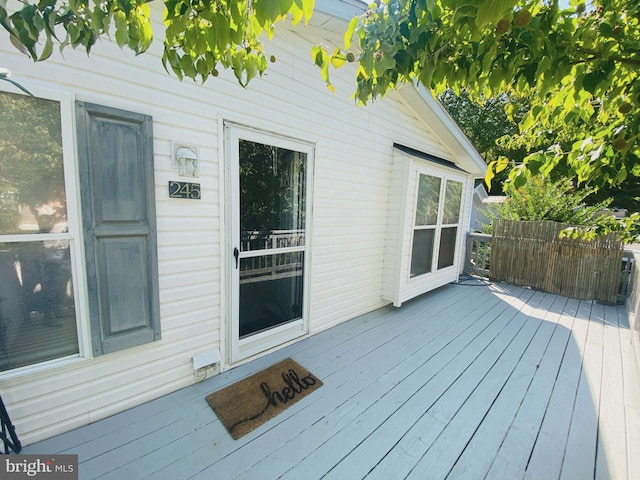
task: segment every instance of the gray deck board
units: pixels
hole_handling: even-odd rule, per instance
[[[416,402],[414,412],[406,412],[405,405],[395,413],[396,417],[413,423],[407,430],[399,432],[402,436],[388,453],[384,450],[388,443],[388,435],[381,429],[375,437],[371,437],[361,445],[359,459],[370,462],[366,465],[367,469],[363,471],[346,471],[347,475],[341,476],[342,470],[339,465],[334,478],[359,478],[369,470],[376,467],[372,474],[386,476],[395,470],[402,477],[404,472],[408,474],[430,445],[439,438],[439,434],[447,427],[452,427],[450,421],[456,414],[462,403],[469,397],[470,391],[475,389],[482,381],[487,371],[495,362],[496,358],[501,352],[501,344],[508,342],[513,336],[518,323],[514,321],[514,313],[505,308],[487,330],[476,338],[477,344],[484,349],[475,356],[476,351],[471,345],[463,352],[468,355],[459,355],[444,368],[440,376],[442,380],[440,385],[429,383],[424,386],[427,392],[439,393],[444,390],[442,394],[431,403]],[[385,455],[380,464],[373,463],[371,442],[374,438]],[[459,372],[458,368],[465,368],[452,385],[448,381],[448,376]],[[412,451],[411,461],[403,461],[407,451]],[[349,455],[344,463],[353,463],[353,456]],[[484,343],[483,336],[493,338],[490,343]],[[392,417],[390,426],[393,428],[397,420]],[[487,379],[487,387],[492,383]],[[446,453],[453,453],[453,449]]]
[[[568,329],[571,335],[567,335],[564,353],[543,418],[528,465],[526,478],[532,479],[543,478],[559,478],[564,456],[564,448],[558,448],[559,443],[564,446],[568,437],[571,416],[580,378],[581,364],[580,350],[586,340],[587,324],[583,317],[585,302],[580,306],[578,301],[570,300],[559,324]]]
[[[387,307],[346,322],[283,349],[156,400],[24,449],[24,453],[78,453],[81,479],[318,479],[455,479],[484,478],[571,479],[596,478],[633,479],[640,473],[640,381],[638,363],[624,309],[571,299],[512,286],[464,282],[458,285],[449,285],[397,308]],[[239,440],[232,440],[203,397],[290,355],[324,381],[324,386]]]

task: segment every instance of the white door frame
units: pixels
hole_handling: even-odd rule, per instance
[[[227,361],[232,364],[242,361],[307,334],[309,330],[309,296],[311,239],[314,159],[314,144],[228,122],[224,122],[224,137],[226,197],[226,252],[227,264],[226,279],[227,312],[226,319]],[[305,217],[305,246],[301,248],[272,250],[277,253],[284,253],[295,250],[304,252],[303,271],[303,289],[302,318],[298,319],[240,339],[239,320],[239,296],[240,276],[234,255],[234,249],[240,249],[240,199],[239,143],[240,139],[300,152],[306,154]],[[253,252],[239,252],[239,259],[253,257]]]

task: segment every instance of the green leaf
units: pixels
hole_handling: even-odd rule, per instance
[[[280,15],[280,5],[279,0],[253,0],[252,6],[255,12],[255,16],[259,24],[263,27],[265,27],[269,24],[274,22]]]
[[[207,61],[203,58],[199,58],[196,62],[196,69],[198,73],[202,76],[203,80],[206,79],[206,78],[213,69],[208,65]]]
[[[47,38],[46,42],[40,55],[38,58],[38,61],[43,61],[49,58],[51,55],[53,51],[53,43],[51,39]]]
[[[490,190],[493,178],[495,178],[495,174],[492,167],[493,162],[488,165],[488,168],[485,174],[484,182]]]
[[[252,56],[248,56],[245,62],[246,79],[245,84],[246,86],[250,81],[250,80],[257,76],[259,72],[258,63],[255,56],[251,55]]]
[[[121,48],[128,45],[129,40],[129,36],[128,29],[126,24],[126,20],[122,12],[119,12],[114,15],[114,19],[116,26],[115,38],[118,45]],[[75,36],[71,35],[71,40],[72,44],[75,43],[74,37]],[[72,27],[73,25],[69,26]]]
[[[517,172],[513,179],[513,186],[516,190],[522,187],[527,184],[527,179],[525,175],[521,172]]]
[[[226,16],[221,13],[216,13],[213,22],[213,28],[215,31],[215,44],[218,50],[222,51],[225,50],[230,42],[230,25],[228,20]]]
[[[346,63],[346,59],[345,55],[340,52],[340,49],[336,49],[331,57],[331,63],[333,67],[337,69],[341,67]]]
[[[320,46],[314,46],[313,48],[312,46],[311,54],[314,61],[315,65],[319,67],[323,67],[325,62],[325,54],[324,49]]]
[[[300,0],[295,0],[291,5],[289,12],[291,14],[292,18],[292,23],[293,25],[297,25],[302,19],[304,15],[304,13],[302,9],[301,8],[301,2],[298,1]]]
[[[627,177],[627,171],[625,167],[623,166],[618,172],[617,176],[616,177],[616,182],[618,183],[622,183]]]
[[[538,71],[538,63],[532,63],[525,66],[522,71],[522,74],[526,80],[528,85],[531,87],[535,85],[537,78],[536,76]]]
[[[198,56],[203,55],[208,51],[209,47],[207,40],[208,35],[204,35],[204,32],[200,31],[201,32],[196,32],[195,37],[195,42],[193,46],[194,51]],[[211,29],[208,30],[211,31]]]
[[[609,24],[605,22],[601,22],[599,26],[599,31],[603,36],[608,37],[612,37],[613,35],[613,30],[610,24]]]
[[[376,72],[381,73],[395,68],[396,64],[395,58],[384,53],[380,59],[376,61],[375,66]]]
[[[29,52],[22,41],[17,37],[13,34],[10,34],[9,37],[10,41],[15,48],[22,53],[29,56]]]
[[[180,59],[180,63],[179,65],[182,70],[186,76],[190,78],[195,79],[197,75],[197,71],[195,67],[193,59],[188,55],[183,55]]]
[[[359,23],[359,17],[354,17],[349,23],[348,27],[344,35],[344,46],[347,50],[351,48],[352,40],[354,34],[357,27]]]
[[[243,70],[244,56],[244,52],[241,50],[235,53],[232,57],[232,65],[233,69],[239,71]]]
[[[153,34],[152,27],[150,21],[146,21],[141,25],[140,34],[140,41],[141,47],[139,51],[137,49],[136,53],[141,53],[147,50],[152,42],[153,38]]]
[[[496,4],[501,3],[500,0],[492,0],[487,2],[478,9],[475,18],[475,23],[480,30],[490,23],[495,23],[500,19],[495,17],[499,13],[496,8]]]
[[[495,169],[496,173],[498,173],[506,169],[508,166],[510,162],[508,158],[504,156],[500,156],[497,161],[493,162],[495,163]]]
[[[335,89],[332,84],[330,80],[330,75],[329,68],[331,64],[331,63],[325,61],[321,68],[321,75],[327,86],[333,93],[335,93]]]
[[[315,1],[316,0],[300,0],[302,4],[302,9],[304,13],[305,21],[305,25],[308,23],[311,18],[314,9]]]
[[[102,30],[104,18],[106,15],[101,9],[97,8],[95,8],[91,13],[91,27],[96,31]]]
[[[585,75],[582,83],[582,87],[587,91],[595,95],[595,93],[599,84],[603,81],[605,77],[599,71],[595,71]]]

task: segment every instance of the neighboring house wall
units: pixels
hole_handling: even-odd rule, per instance
[[[473,191],[473,206],[471,214],[471,223],[470,223],[472,231],[483,232],[488,224],[489,226],[496,213],[496,209],[505,201],[506,196],[489,196],[483,184],[478,184]]]
[[[387,222],[395,216],[388,213],[391,164],[394,141],[454,161],[452,151],[400,94],[391,91],[384,100],[359,109],[353,104],[353,65],[331,74],[337,93],[328,91],[310,57],[311,46],[324,38],[340,43],[340,37],[312,26],[293,28],[280,27],[268,50],[278,58],[262,79],[255,79],[247,89],[240,88],[230,71],[202,86],[167,75],[160,64],[161,42],[157,39],[149,53],[136,57],[104,39],[93,48],[90,56],[71,49],[35,65],[5,42],[0,45],[4,64],[35,96],[63,96],[64,108],[74,108],[73,100],[83,101],[152,116],[153,134],[161,340],[92,358],[86,292],[78,291],[81,356],[0,373],[0,391],[24,445],[106,417],[195,382],[191,357],[216,347],[222,350],[222,368],[229,368],[225,362],[226,308],[225,262],[232,261],[226,245],[223,121],[231,121],[315,144],[315,156],[310,305],[312,334],[389,303],[382,297],[385,262]],[[170,199],[167,190],[168,181],[181,179],[172,164],[172,140],[198,146],[201,200]],[[465,190],[460,230],[468,230],[471,191]],[[77,142],[74,121],[63,125],[67,139]],[[83,260],[80,236],[75,241],[78,265]],[[77,172],[78,164],[75,151],[69,157],[71,172]],[[87,288],[81,267],[76,267],[80,289]],[[156,9],[155,28],[160,31],[160,12]],[[80,223],[79,211],[73,221]]]

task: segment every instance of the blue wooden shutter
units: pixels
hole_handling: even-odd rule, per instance
[[[81,197],[91,330],[94,355],[108,353],[161,339],[160,331],[155,213],[152,117],[82,102],[77,102],[78,147]]]

